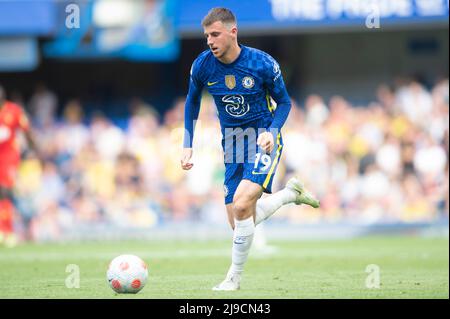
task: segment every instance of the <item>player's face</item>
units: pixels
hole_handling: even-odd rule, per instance
[[[215,57],[220,58],[224,56],[228,51],[231,46],[236,39],[237,30],[236,26],[228,26],[224,24],[220,21],[217,21],[212,24],[208,26],[204,27],[204,34],[207,40],[207,44]]]

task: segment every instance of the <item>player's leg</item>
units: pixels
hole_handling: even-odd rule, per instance
[[[253,240],[255,229],[255,223],[254,221],[256,209],[256,203],[262,194],[262,189],[260,185],[256,184],[251,181],[245,179],[240,182],[235,194],[233,204],[234,219],[235,227],[233,237],[232,262],[230,270],[233,273],[242,274]]]
[[[2,245],[4,243],[6,235],[6,227],[4,220],[6,215],[4,207],[6,202],[3,195],[4,191],[2,187],[0,187],[0,245]]]
[[[235,226],[234,222],[233,205],[232,203],[228,204],[226,206],[227,215],[229,223],[232,229],[234,230]]]
[[[13,231],[13,220],[14,208],[11,196],[12,193],[10,189],[0,186],[0,242],[5,244],[7,246],[13,246],[15,242],[14,238],[15,239]]]
[[[14,161],[9,161],[4,158],[0,163],[0,236],[5,246],[11,247],[16,245],[17,240],[14,231],[13,223],[14,219],[13,189],[14,183],[14,177],[16,176],[17,168],[17,163]]]
[[[240,278],[252,244],[255,228],[256,202],[261,196],[264,189],[270,186],[271,180],[278,162],[281,152],[282,145],[280,141],[281,134],[277,140],[277,145],[272,154],[258,153],[252,155],[248,153],[248,161],[242,164],[242,177],[233,197],[233,207],[234,221],[235,225],[233,238],[232,263],[225,279],[222,283],[212,289],[217,290],[236,290],[240,288]]]
[[[255,224],[257,225],[274,214],[281,206],[291,203],[302,204],[306,204],[315,208],[319,207],[319,202],[311,193],[307,191],[303,184],[297,178],[291,178],[284,189],[264,198],[259,199],[256,206]],[[274,176],[277,170],[283,148],[283,142],[280,132],[277,135],[275,146],[271,154],[266,154],[262,152],[256,154],[254,163],[247,164],[244,170],[244,177],[260,185],[266,193],[272,193],[271,189]]]
[[[254,218],[256,206],[256,202],[262,193],[262,189],[260,185],[254,183],[248,180],[242,180],[239,184],[234,195],[232,211],[234,216],[234,226],[232,253],[232,263],[229,269],[225,280],[217,286],[212,289],[217,290],[236,290],[240,288],[240,279],[246,263],[252,242],[255,230]]]
[[[243,175],[243,164],[235,163],[225,163],[225,168],[224,191],[224,197],[228,220],[231,227],[234,231],[235,225],[234,220],[233,203],[233,199],[235,194]]]
[[[275,193],[264,198],[262,198],[257,201],[256,208],[255,224],[257,225],[271,216],[282,206],[287,204],[294,203],[298,205],[305,204],[315,208],[319,208],[320,203],[304,186],[297,178],[293,177],[286,184],[285,188]]]

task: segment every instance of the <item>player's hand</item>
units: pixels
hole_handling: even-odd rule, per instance
[[[270,154],[272,151],[274,147],[274,140],[273,135],[269,132],[264,132],[258,136],[257,143],[258,146],[268,154]]]
[[[192,168],[193,167],[193,163],[189,162],[192,157],[193,152],[192,148],[185,148],[184,147],[183,152],[181,159],[181,166],[183,170],[188,170]]]

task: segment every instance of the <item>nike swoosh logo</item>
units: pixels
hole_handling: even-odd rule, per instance
[[[214,85],[218,83],[218,81],[214,82],[208,82],[207,85],[210,86]]]

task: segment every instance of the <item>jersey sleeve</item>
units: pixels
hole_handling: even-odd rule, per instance
[[[269,94],[277,104],[274,114],[274,117],[270,129],[275,129],[280,130],[284,124],[287,118],[291,108],[291,103],[283,78],[280,67],[277,61],[268,55],[264,60],[263,69],[263,80]]]
[[[11,124],[11,128],[14,130],[21,130],[27,132],[30,130],[30,123],[28,117],[28,116],[25,111],[20,105],[10,102],[8,102],[8,111],[12,120]]]
[[[185,105],[185,125],[184,142],[183,144],[184,148],[191,148],[193,143],[193,139],[195,126],[195,122],[198,118],[199,113],[200,109],[201,96],[203,88],[203,84],[200,78],[200,62],[198,58],[193,62],[190,73],[189,89]]]

